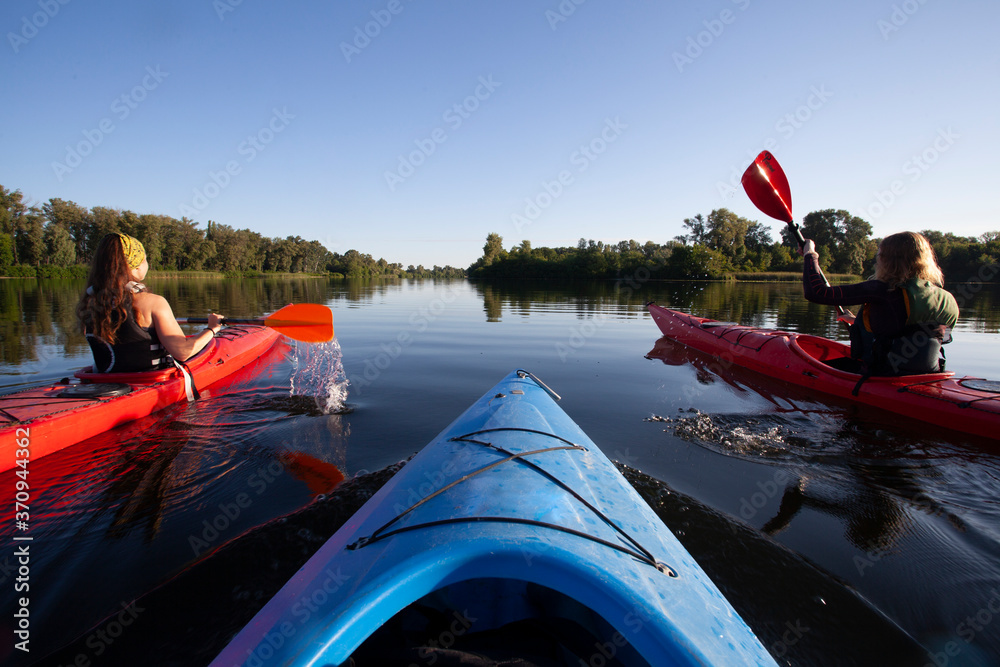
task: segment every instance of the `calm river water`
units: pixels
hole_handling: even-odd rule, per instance
[[[603,448],[711,575],[782,665],[997,665],[1000,658],[1000,446],[871,412],[738,373],[720,378],[701,358],[663,340],[643,305],[648,301],[718,319],[844,338],[831,309],[804,303],[799,285],[674,282],[484,285],[461,282],[348,282],[323,279],[156,280],[149,287],[168,298],[178,316],[198,316],[212,309],[233,317],[256,317],[289,303],[320,302],[333,308],[337,342],[318,346],[283,344],[270,354],[265,373],[236,378],[220,391],[32,462],[31,653],[12,650],[15,575],[12,508],[4,509],[0,566],[0,662],[7,664],[204,664],[346,517],[388,477],[392,466],[415,452],[513,368],[530,369],[564,397],[560,405]],[[73,310],[83,283],[0,279],[0,392],[56,380],[90,363],[89,351],[74,327]],[[963,317],[947,352],[951,371],[1000,380],[1000,289],[988,285],[964,300]],[[0,487],[12,499],[15,477],[2,473]]]

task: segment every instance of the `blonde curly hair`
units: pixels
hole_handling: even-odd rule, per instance
[[[879,246],[875,271],[875,279],[886,283],[893,289],[898,288],[909,279],[916,278],[926,280],[940,287],[944,286],[944,276],[936,261],[933,249],[928,241],[923,235],[913,232],[901,232],[884,238]]]

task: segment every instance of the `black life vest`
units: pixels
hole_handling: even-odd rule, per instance
[[[913,278],[900,286],[907,314],[906,323],[901,331],[895,334],[877,334],[872,331],[869,319],[868,303],[863,306],[850,330],[851,356],[862,361],[867,370],[865,375],[891,376],[941,372],[945,370],[945,359],[942,345],[951,342],[950,331],[957,321],[959,311],[954,297],[947,291],[927,281]]]
[[[146,328],[140,327],[136,321],[130,304],[129,304],[125,321],[119,325],[116,331],[116,343],[110,344],[92,332],[88,326],[85,336],[91,348],[95,362],[94,371],[100,373],[149,371],[172,366],[173,362],[159,341],[154,326]],[[134,283],[133,292],[144,291],[144,286]]]

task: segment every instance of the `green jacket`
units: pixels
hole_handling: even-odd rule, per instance
[[[950,328],[954,327],[958,319],[959,311],[956,300],[952,294],[926,280],[913,278],[905,282],[902,286],[907,313],[906,326],[924,324],[942,324]]]

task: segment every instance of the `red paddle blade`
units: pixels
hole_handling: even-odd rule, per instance
[[[771,153],[765,150],[760,153],[743,174],[741,182],[749,198],[762,212],[771,217],[789,223],[794,221],[792,213],[790,188],[786,177],[780,165]]]

